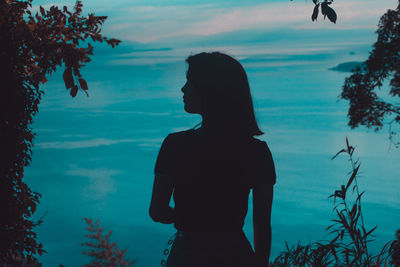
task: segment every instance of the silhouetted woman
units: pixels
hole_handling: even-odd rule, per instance
[[[191,55],[185,60],[188,64],[187,81],[182,89],[185,112],[202,115],[201,127],[169,134],[163,141],[155,166],[155,175],[150,210],[150,215],[154,221],[168,224],[173,223],[178,231],[166,263],[166,267],[241,267],[268,266],[271,243],[271,230],[270,219],[274,185],[276,180],[274,164],[270,151],[266,143],[253,137],[262,135],[256,121],[247,76],[241,64],[230,56],[218,52]],[[253,202],[254,252],[242,229],[248,206],[250,188],[253,192]],[[175,207],[169,207],[171,195],[173,195]]]

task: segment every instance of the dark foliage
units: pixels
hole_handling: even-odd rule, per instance
[[[363,125],[369,128],[373,127],[377,130],[381,129],[386,119],[390,120],[390,123],[400,124],[400,105],[395,103],[400,98],[400,0],[398,7],[394,10],[388,10],[381,18],[378,27],[377,33],[378,37],[368,58],[361,68],[354,70],[351,76],[346,78],[340,98],[348,100],[350,105],[348,113],[349,120],[348,124],[353,128]],[[390,80],[390,89],[388,93],[392,103],[378,95],[379,91],[383,86],[385,80]]]
[[[397,267],[400,266],[400,229],[396,231],[396,242],[395,240],[390,248],[391,260],[391,262],[390,263]]]
[[[89,250],[82,253],[91,257],[91,262],[84,267],[99,267],[104,266],[119,267],[132,266],[136,260],[131,261],[123,258],[125,257],[126,249],[121,251],[113,241],[111,244],[110,239],[111,231],[107,234],[103,236],[103,228],[99,226],[99,222],[94,223],[92,219],[84,218],[84,219],[88,225],[87,229],[90,233],[85,236],[91,240],[87,242],[82,243],[82,246],[86,246]]]
[[[71,95],[75,96],[78,90],[77,83],[85,93],[88,88],[86,82],[80,74],[80,68],[90,61],[89,55],[93,55],[93,46],[87,41],[87,47],[81,47],[81,43],[90,37],[92,41],[105,41],[113,47],[118,44],[120,40],[104,38],[100,33],[100,28],[107,17],[90,14],[86,17],[81,15],[82,7],[81,1],[77,1],[72,13],[65,7],[61,10],[53,5],[48,11],[41,7],[39,12],[33,15],[29,9],[32,5],[32,0],[23,1],[9,0],[1,0],[0,5],[0,73],[1,77],[0,106],[0,210],[0,263],[12,266],[25,264],[40,265],[35,257],[45,252],[41,244],[36,240],[36,234],[33,230],[42,220],[34,222],[31,218],[39,202],[40,194],[31,190],[23,181],[24,167],[29,165],[31,161],[34,134],[31,129],[32,118],[38,111],[38,107],[43,91],[39,90],[40,85],[46,82],[48,76],[64,63],[66,69],[64,76],[65,84]]]
[[[331,221],[334,223],[325,229],[334,237],[329,241],[323,241],[317,242],[304,246],[299,243],[295,246],[289,247],[286,243],[286,250],[279,255],[272,264],[272,266],[367,266],[386,266],[390,263],[395,266],[399,262],[400,254],[399,244],[400,238],[400,230],[397,231],[397,241],[391,241],[386,244],[378,255],[372,255],[368,249],[372,235],[377,226],[367,229],[364,223],[361,201],[364,191],[360,193],[357,181],[357,176],[360,166],[359,160],[353,160],[354,147],[350,145],[346,138],[346,147],[338,152],[332,159],[343,153],[347,154],[352,168],[346,185],[343,185],[328,198],[334,198],[334,206],[333,210],[337,217]]]
[[[332,22],[336,24],[337,19],[337,15],[334,9],[329,6],[333,3],[333,0],[312,0],[315,5],[311,17],[312,21],[317,21],[317,19],[320,11],[324,18],[325,20],[327,16],[331,22]],[[290,0],[292,1],[294,0]]]

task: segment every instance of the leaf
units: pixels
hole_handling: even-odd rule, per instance
[[[40,8],[40,12],[43,17],[45,14],[45,10],[41,5]]]
[[[327,2],[323,2],[321,5],[321,11],[322,15],[326,16],[326,12],[327,8],[328,7]]]
[[[339,235],[338,235],[332,240],[331,240],[330,244],[332,244],[336,242],[339,237]],[[334,251],[334,250],[333,249],[333,251]],[[336,256],[335,257],[336,259]]]
[[[312,21],[316,21],[318,16],[319,10],[319,8],[320,4],[316,4],[318,5],[315,5],[312,16],[311,19],[312,17]]]
[[[340,233],[340,235],[339,235],[341,240],[343,240],[344,235],[344,231],[343,229]]]
[[[357,166],[356,170],[355,168],[346,186],[346,191],[348,188],[351,184],[355,178],[359,169],[360,165],[358,166]]]
[[[44,75],[41,81],[42,84],[45,84],[48,80]]]
[[[304,253],[304,259],[306,259],[308,254],[309,246],[306,246]]]
[[[358,206],[357,204],[357,210],[356,214],[357,214],[355,218],[354,217],[354,221],[356,224],[357,225],[358,220],[361,214],[361,206]]]
[[[333,224],[329,226],[324,230],[327,231],[335,225]]]
[[[82,78],[79,78],[78,80],[82,89],[84,90],[88,90],[87,82]]]
[[[372,233],[377,227],[378,226],[376,226],[372,228],[369,232],[365,234],[365,237]]]
[[[347,190],[344,186],[343,184],[341,187],[341,196],[343,200],[346,198],[346,192]]]
[[[344,149],[342,149],[334,155],[331,159],[331,160],[335,159],[338,155],[344,152],[346,152],[346,150]]]
[[[350,212],[350,218],[352,218],[353,220],[355,213],[356,215],[357,207],[358,207],[356,203],[355,203],[352,208]]]
[[[318,0],[313,0],[313,2],[316,6],[318,1]]]
[[[72,88],[74,86],[74,82],[72,74],[72,70],[70,67],[66,69],[63,74],[64,84],[65,82],[66,89]]]
[[[75,97],[77,95],[78,87],[77,85],[74,85],[71,89],[70,93],[72,97]]]
[[[360,201],[360,200],[362,196],[365,192],[366,191],[364,191],[360,193],[357,198],[356,201]]]
[[[337,15],[336,13],[331,7],[327,6],[326,9],[326,14],[329,20],[334,23],[336,24],[337,19]]]

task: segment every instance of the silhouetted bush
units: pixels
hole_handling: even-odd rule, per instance
[[[377,130],[381,129],[384,124],[386,119],[392,128],[393,123],[400,125],[400,106],[398,101],[400,96],[400,0],[396,10],[388,10],[380,19],[377,32],[378,37],[368,58],[361,66],[356,69],[350,77],[346,78],[340,98],[350,101],[348,113],[349,120],[348,124],[353,128],[363,125],[369,128],[373,127]],[[383,98],[379,96],[378,89],[382,88],[385,80],[390,80],[389,90],[388,94],[390,98]],[[397,133],[390,128],[390,140],[393,141],[393,136]],[[397,147],[400,142],[393,142]]]
[[[390,263],[394,265],[395,266],[400,266],[400,229],[396,231],[396,239],[393,243],[390,249],[391,261]]]
[[[338,152],[332,159],[336,158],[340,154],[345,153],[349,158],[352,170],[345,186],[344,184],[329,197],[334,199],[334,211],[337,217],[331,221],[334,223],[325,229],[333,236],[331,240],[327,242],[323,241],[315,242],[305,246],[300,244],[290,247],[286,243],[286,251],[283,252],[273,261],[272,266],[376,266],[388,266],[391,262],[394,266],[398,266],[400,255],[400,230],[397,231],[397,241],[393,241],[387,242],[378,255],[372,255],[368,248],[369,245],[372,240],[370,238],[377,226],[369,230],[365,225],[362,210],[361,200],[365,191],[360,193],[357,181],[357,177],[360,166],[359,160],[354,160],[353,155],[354,151],[354,147],[350,145],[346,137],[346,147]],[[354,199],[348,199],[352,197],[353,195]]]
[[[115,267],[119,267],[132,266],[136,260],[131,261],[124,258],[127,249],[122,250],[118,249],[118,248],[114,242],[110,243],[110,236],[113,231],[109,231],[109,233],[103,236],[103,228],[99,226],[99,220],[94,223],[92,219],[84,218],[84,219],[88,225],[87,230],[91,233],[84,235],[92,241],[83,242],[82,245],[87,247],[89,251],[83,251],[83,254],[87,255],[91,257],[91,261],[89,264],[85,264],[86,267],[100,267],[104,266]]]
[[[119,40],[103,37],[100,33],[102,25],[107,17],[94,15],[82,16],[82,3],[77,1],[71,13],[65,6],[61,10],[53,5],[48,11],[41,7],[37,13],[33,15],[29,9],[32,5],[32,0],[21,1],[13,0],[0,0],[0,79],[1,83],[0,98],[0,244],[0,264],[15,266],[21,265],[21,260],[26,265],[31,264],[40,265],[35,257],[45,252],[42,245],[36,240],[36,234],[33,230],[41,221],[34,222],[31,218],[35,211],[40,198],[40,194],[31,190],[23,181],[24,168],[31,163],[33,140],[35,135],[32,131],[31,127],[33,116],[38,113],[38,106],[43,93],[39,86],[47,82],[47,77],[63,64],[66,68],[63,77],[66,86],[72,96],[77,95],[78,87],[74,80],[74,76],[84,93],[88,88],[86,82],[80,73],[80,68],[90,61],[89,55],[93,55],[93,47],[90,43],[88,38],[95,42],[106,42],[113,47],[118,44]],[[84,41],[87,47],[81,47]]]

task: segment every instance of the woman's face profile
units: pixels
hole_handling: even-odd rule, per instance
[[[201,109],[202,103],[200,94],[199,90],[194,87],[188,78],[184,86],[182,87],[181,91],[182,91],[184,95],[183,96],[184,108],[186,112],[196,114],[201,114]]]

